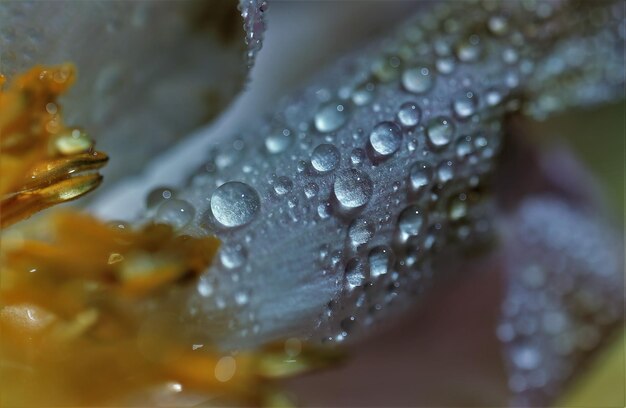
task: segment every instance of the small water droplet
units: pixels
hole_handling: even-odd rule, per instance
[[[402,131],[398,125],[392,122],[381,122],[374,127],[369,136],[370,147],[372,148],[375,155],[379,157],[387,157],[393,154],[400,148],[402,141]]]
[[[455,99],[452,104],[452,108],[457,118],[462,119],[468,118],[476,112],[477,104],[478,104],[476,95],[472,92],[468,92],[462,96]]]
[[[433,170],[431,165],[426,162],[419,161],[412,165],[409,171],[409,185],[412,192],[417,195],[423,193],[430,184],[432,180],[433,174]]]
[[[375,85],[369,82],[368,83],[362,84],[355,89],[352,94],[352,102],[357,106],[364,106],[372,102],[374,98],[375,94]]]
[[[365,154],[364,150],[359,148],[356,148],[352,150],[350,157],[351,163],[356,166],[357,165],[362,164],[365,158]]]
[[[322,133],[327,133],[335,131],[342,127],[346,123],[348,116],[347,106],[336,101],[334,102],[327,103],[321,106],[315,115],[314,123],[317,130]]]
[[[397,115],[398,120],[402,126],[409,128],[414,127],[418,125],[421,119],[421,110],[415,102],[406,102],[401,105]]]
[[[450,181],[454,178],[454,166],[452,161],[446,161],[439,164],[437,168],[437,178],[440,183],[446,183]]]
[[[225,267],[229,269],[233,269],[241,267],[245,262],[247,258],[247,252],[245,248],[241,245],[236,245],[232,246],[225,246],[220,249],[220,260],[222,264]]]
[[[398,226],[405,239],[409,237],[418,235],[421,231],[422,227],[424,224],[424,217],[420,208],[416,206],[410,206],[403,210],[399,217]]]
[[[338,202],[344,207],[348,209],[354,209],[364,206],[371,198],[373,191],[373,183],[367,174],[361,171],[354,169],[349,169],[340,173],[335,180],[333,187],[334,194]]]
[[[392,264],[393,253],[390,247],[384,246],[377,246],[370,251],[368,255],[368,259],[370,267],[370,275],[374,278],[387,274]]]
[[[350,225],[348,231],[348,235],[353,246],[358,247],[362,245],[367,243],[374,236],[375,230],[375,226],[370,222],[365,219],[361,218],[356,218]]]
[[[458,59],[463,62],[474,62],[478,60],[481,56],[482,50],[480,46],[480,38],[476,35],[471,35],[468,39],[461,42],[457,45],[456,50],[456,54]]]
[[[313,168],[317,171],[321,173],[326,173],[331,171],[335,169],[339,163],[340,159],[340,154],[338,149],[334,145],[328,144],[321,144],[315,148],[311,156],[311,164]]]
[[[310,182],[305,185],[304,190],[305,196],[309,199],[313,198],[317,195],[319,191],[319,187],[316,183]]]
[[[440,116],[435,118],[434,118],[429,122],[426,130],[429,142],[435,148],[441,148],[447,146],[452,140],[455,133],[455,126],[451,119],[447,117]]]
[[[358,287],[363,286],[365,282],[367,269],[365,264],[358,258],[353,258],[348,261],[345,271],[346,288],[351,291]]]
[[[427,92],[433,87],[435,82],[434,73],[428,67],[420,66],[412,67],[405,70],[402,75],[402,86],[409,92],[417,94],[421,94]]]
[[[275,193],[279,195],[283,195],[288,193],[292,190],[293,185],[292,181],[287,177],[283,176],[279,176],[281,177],[278,177],[274,184],[274,189]]]
[[[258,214],[260,207],[260,199],[258,194],[255,189],[244,183],[235,181],[231,181],[224,184],[215,190],[211,198],[211,202],[210,206],[212,214],[219,223],[226,227],[236,227],[244,225],[250,222]]]
[[[277,154],[282,152],[286,150],[293,141],[293,133],[290,129],[284,128],[286,129],[275,129],[265,140],[265,146],[269,153],[273,154]]]
[[[172,198],[175,194],[175,190],[171,188],[167,187],[157,187],[149,192],[146,198],[146,204],[147,208],[151,208],[155,207],[163,202]]]
[[[195,214],[195,208],[185,200],[171,199],[161,204],[161,205],[157,211],[156,216],[156,220],[160,222],[172,225],[175,229],[180,229],[185,227],[192,221]]]

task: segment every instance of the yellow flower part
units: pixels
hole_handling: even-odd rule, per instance
[[[107,155],[93,149],[93,142],[85,132],[77,128],[67,127],[63,122],[57,100],[75,81],[75,69],[70,63],[54,67],[37,66],[25,73],[16,77],[5,90],[5,77],[0,75],[0,175],[0,227],[6,227],[50,206],[75,199],[94,189],[101,183],[102,177],[91,172],[103,166],[108,159]]]

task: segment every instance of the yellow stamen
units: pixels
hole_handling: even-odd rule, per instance
[[[1,87],[5,79],[0,74],[0,175],[0,227],[7,227],[48,207],[77,198],[96,188],[103,180],[99,174],[84,174],[85,172],[97,170],[107,162],[108,158],[105,154],[93,150],[93,143],[86,133],[78,129],[65,127],[61,117],[61,109],[56,100],[74,83],[75,72],[71,63],[48,68],[37,66],[15,78],[6,91]]]

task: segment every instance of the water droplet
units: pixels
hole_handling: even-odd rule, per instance
[[[459,43],[456,48],[456,54],[458,59],[463,62],[473,62],[477,61],[480,57],[482,52],[480,45],[480,38],[476,35],[472,35],[466,40]]]
[[[265,140],[265,146],[269,153],[273,154],[277,154],[282,152],[286,150],[288,146],[292,143],[293,139],[293,132],[289,129],[277,129],[272,132]]]
[[[485,100],[486,102],[489,106],[493,106],[497,105],[501,102],[503,97],[501,93],[494,89],[490,89],[492,90],[488,90],[485,96]]]
[[[429,142],[435,148],[441,148],[447,146],[451,141],[455,132],[455,127],[450,118],[441,116],[432,119],[428,124],[427,129],[426,129]]]
[[[313,198],[317,195],[319,191],[319,187],[316,183],[310,182],[305,185],[304,190],[305,196],[309,199]]]
[[[345,338],[346,337],[351,334],[354,329],[356,325],[356,318],[353,316],[349,316],[341,321],[340,324],[340,329],[342,330],[342,334]]]
[[[146,198],[146,204],[147,208],[151,208],[155,207],[163,202],[172,198],[175,194],[175,190],[171,188],[167,187],[157,187],[149,192]]]
[[[234,269],[242,266],[245,262],[247,258],[247,252],[245,248],[241,245],[235,245],[233,246],[223,246],[220,250],[220,260],[224,267],[230,269]]]
[[[427,92],[434,86],[435,81],[434,74],[431,69],[423,66],[419,66],[415,67],[412,67],[405,70],[402,75],[402,86],[409,92],[420,94]]]
[[[358,165],[362,163],[363,162],[365,158],[365,154],[364,150],[359,148],[356,148],[352,150],[350,157],[351,163],[354,165]]]
[[[398,226],[401,232],[405,238],[418,235],[421,231],[422,227],[424,223],[424,217],[421,210],[416,206],[410,206],[403,210],[399,217]]]
[[[437,59],[436,64],[436,68],[439,73],[443,75],[445,75],[449,74],[453,72],[455,68],[455,62],[453,58],[451,57],[445,57]]]
[[[370,267],[370,275],[374,278],[387,274],[392,264],[393,253],[390,247],[384,246],[377,246],[370,251],[368,255],[368,259]]]
[[[498,15],[493,15],[488,21],[488,27],[491,32],[496,35],[502,35],[506,33],[508,29],[508,23],[506,19],[502,16]]]
[[[293,184],[291,180],[287,177],[283,176],[277,178],[274,185],[274,190],[278,195],[282,195],[286,194],[290,192],[293,186]]]
[[[260,210],[260,199],[258,194],[255,189],[244,183],[235,181],[231,181],[224,184],[215,190],[211,198],[211,202],[210,206],[212,214],[219,223],[226,227],[236,227],[244,225],[250,222]]]
[[[361,218],[356,218],[350,225],[348,231],[348,235],[350,239],[352,244],[356,247],[365,244],[374,236],[375,230],[375,226],[370,222],[365,219]]]
[[[425,191],[429,184],[431,183],[433,175],[433,170],[431,165],[426,162],[419,161],[412,165],[409,171],[409,182],[410,188],[413,193],[418,195]]]
[[[414,127],[418,125],[421,119],[421,110],[415,102],[406,102],[401,105],[397,115],[398,120],[402,126],[409,128]]]
[[[312,154],[311,159],[311,164],[315,170],[321,173],[326,173],[331,171],[335,169],[339,163],[340,159],[340,154],[338,149],[334,145],[328,144],[321,144],[315,148]]]
[[[449,216],[451,220],[456,221],[461,219],[467,215],[467,205],[466,201],[459,198],[460,197],[456,197],[451,200],[448,211]]]
[[[369,82],[359,86],[353,91],[352,96],[352,101],[355,105],[360,106],[364,106],[370,103],[374,98],[375,85]]]
[[[454,167],[452,161],[445,161],[440,164],[437,168],[437,178],[440,183],[444,183],[448,182],[452,180],[454,176]]]
[[[367,204],[373,193],[373,183],[367,174],[361,171],[354,169],[349,169],[340,173],[335,180],[333,187],[334,194],[338,202],[344,207],[349,209],[353,209],[361,207]]]
[[[392,122],[385,121],[387,122],[382,122],[376,125],[371,132],[369,138],[370,145],[376,156],[383,157],[389,156],[396,152],[400,147],[402,142],[402,131],[398,125]]]
[[[236,370],[236,359],[230,356],[226,356],[219,359],[216,365],[214,370],[214,374],[217,380],[221,382],[226,382],[230,380],[235,374]]]
[[[346,288],[351,291],[358,287],[363,286],[365,282],[367,269],[365,264],[358,258],[353,258],[348,261],[345,271]]]
[[[322,105],[317,112],[314,119],[314,123],[317,130],[322,133],[328,133],[339,129],[346,123],[348,116],[347,107],[343,104],[335,101]]]
[[[477,98],[473,92],[468,92],[462,96],[455,99],[452,104],[452,108],[457,118],[461,119],[468,118],[476,112],[477,104]]]
[[[185,200],[171,199],[161,204],[161,205],[157,211],[156,216],[157,221],[169,224],[178,229],[184,228],[186,226],[191,222],[195,214],[195,208]]]

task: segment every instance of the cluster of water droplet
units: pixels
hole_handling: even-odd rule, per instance
[[[268,2],[265,0],[239,0],[238,8],[244,21],[243,27],[246,34],[245,38],[245,42],[247,46],[247,52],[246,54],[249,69],[253,66],[255,57],[262,47],[263,35],[266,25],[264,15],[268,8]]]
[[[550,51],[526,33],[530,23],[535,29],[551,18],[536,19],[537,9],[525,8],[514,20],[507,14],[517,3],[490,4],[470,9],[446,5],[401,27],[390,39],[336,64],[296,95],[288,99],[257,128],[220,144],[209,152],[207,162],[190,178],[188,186],[166,199],[162,192],[153,194],[161,202],[154,215],[177,226],[184,233],[195,235],[216,234],[224,243],[212,268],[203,276],[187,304],[189,316],[213,338],[227,338],[229,347],[255,343],[287,335],[307,335],[329,341],[341,341],[403,306],[429,288],[439,255],[478,243],[490,233],[490,201],[483,196],[502,135],[503,115],[520,109],[519,93],[534,73],[531,58]]]
[[[497,335],[504,345],[510,374],[509,387],[515,395],[514,404],[527,406],[544,404],[558,396],[565,383],[585,358],[600,345],[607,332],[620,322],[623,316],[623,241],[599,222],[585,213],[552,198],[536,198],[523,203],[513,220],[510,246],[507,250],[508,287]]]

